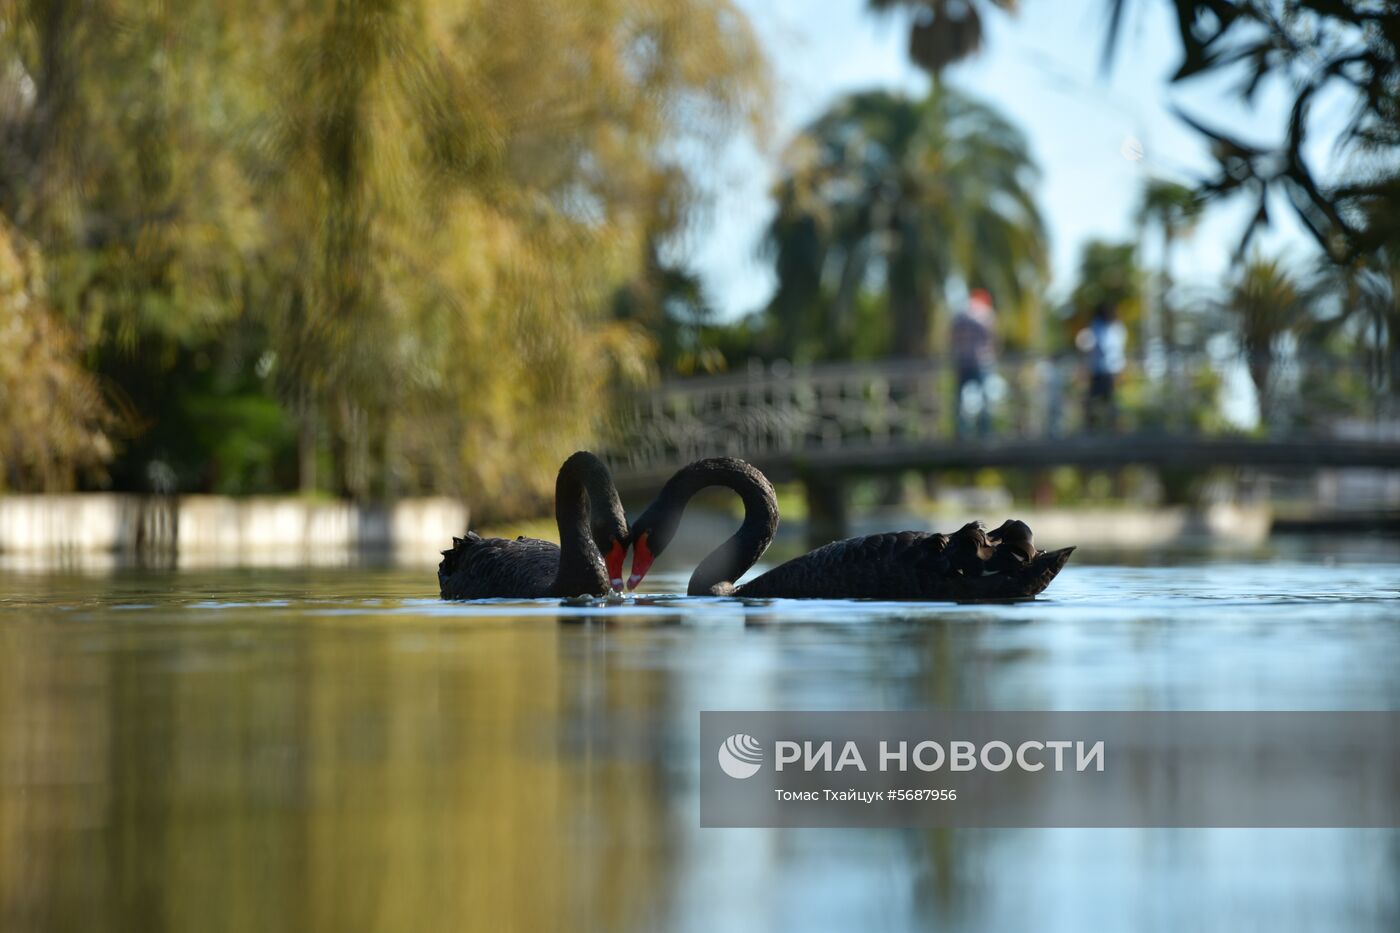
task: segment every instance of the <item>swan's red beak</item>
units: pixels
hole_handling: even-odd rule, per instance
[[[622,542],[615,540],[605,559],[605,563],[611,586],[615,590],[622,590],[623,586],[622,572],[626,553],[626,549]]]
[[[643,533],[633,544],[633,551],[632,572],[627,582],[628,589],[635,589],[649,570],[655,558],[649,548],[647,533]]]

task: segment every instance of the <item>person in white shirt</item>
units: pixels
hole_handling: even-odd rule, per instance
[[[1085,403],[1085,428],[1116,430],[1117,422],[1116,389],[1118,378],[1126,367],[1127,328],[1118,319],[1116,306],[1111,301],[1103,301],[1096,306],[1090,324],[1076,335],[1076,346],[1085,353],[1090,378]]]

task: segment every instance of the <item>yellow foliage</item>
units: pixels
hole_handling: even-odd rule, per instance
[[[51,491],[71,488],[80,470],[98,474],[113,452],[109,434],[116,420],[94,379],[82,368],[77,340],[46,304],[41,262],[37,249],[0,219],[0,489],[11,487]]]

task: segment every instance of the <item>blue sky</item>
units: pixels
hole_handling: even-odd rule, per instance
[[[1019,16],[990,14],[988,43],[978,58],[949,70],[949,81],[1000,109],[1024,129],[1042,173],[1039,194],[1051,237],[1054,297],[1068,292],[1082,243],[1091,237],[1127,239],[1136,235],[1133,217],[1144,178],[1155,175],[1185,182],[1211,165],[1202,140],[1170,111],[1173,103],[1216,124],[1262,141],[1276,138],[1286,119],[1286,101],[1278,94],[1264,96],[1253,113],[1235,102],[1221,81],[1169,87],[1166,80],[1179,58],[1169,6],[1159,0],[1138,0],[1128,20],[1114,69],[1105,76],[1100,69],[1105,0],[1023,0]],[[774,70],[776,110],[772,138],[765,151],[737,143],[719,167],[713,183],[718,196],[712,217],[696,231],[684,251],[702,274],[712,301],[728,316],[760,308],[773,289],[771,266],[759,253],[762,230],[773,212],[769,192],[780,168],[782,148],[796,132],[842,94],[876,86],[921,93],[927,81],[906,59],[904,22],[868,12],[864,0],[736,0],[752,20]],[[1174,258],[1174,274],[1183,287],[1212,287],[1227,272],[1249,209],[1242,203],[1214,207]],[[1258,241],[1263,248],[1305,261],[1312,257],[1310,242],[1283,205],[1274,205],[1275,228]],[[1337,100],[1324,101],[1322,120],[1335,125],[1342,117]],[[1144,158],[1133,162],[1122,154],[1129,137],[1141,141]],[[1322,141],[1310,147],[1314,159],[1327,159],[1331,145]],[[1147,242],[1147,260],[1155,262],[1155,243]]]

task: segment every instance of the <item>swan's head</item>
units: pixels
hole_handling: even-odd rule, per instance
[[[620,592],[623,588],[623,581],[622,577],[624,560],[626,555],[626,546],[622,540],[615,540],[605,556],[605,562],[610,583],[612,589]]]
[[[615,512],[609,509],[593,523],[592,534],[594,541],[603,557],[611,587],[615,590],[623,590],[623,567],[629,543],[629,529],[624,515],[619,504]]]
[[[634,554],[628,588],[635,588],[646,575],[655,559],[659,557],[677,533],[685,507],[693,494],[706,487],[726,487],[740,494],[745,504],[745,524],[740,533],[756,537],[759,555],[767,546],[777,525],[776,495],[766,477],[749,463],[733,458],[721,457],[698,460],[677,471],[662,488],[656,498],[630,527],[629,543]]]
[[[1037,554],[1032,531],[1026,523],[1018,520],[1009,519],[988,535],[988,539],[996,548],[998,554],[1014,556],[1020,563],[1032,560]]]
[[[642,533],[632,544],[633,553],[632,572],[626,583],[628,589],[635,589],[644,578],[655,558],[650,546],[648,533]]]
[[[630,546],[633,554],[631,572],[626,584],[629,589],[635,589],[646,575],[655,559],[664,551],[676,533],[680,518],[680,510],[672,507],[665,499],[660,498],[649,506],[630,527]]]

